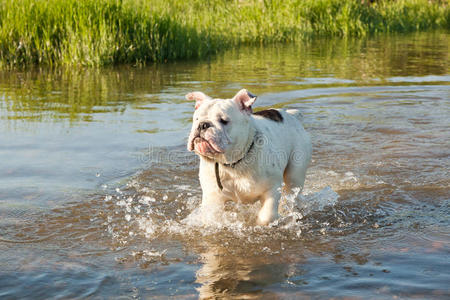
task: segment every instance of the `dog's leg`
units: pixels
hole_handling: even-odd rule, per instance
[[[212,213],[222,213],[223,211],[225,200],[226,200],[221,194],[213,192],[204,192],[202,196],[202,200],[201,207],[205,212]]]
[[[294,162],[290,162],[284,173],[284,183],[285,181],[284,191],[288,194],[292,193],[294,189],[299,188],[301,192],[303,188],[306,172],[306,167],[302,165],[298,164]]]
[[[289,161],[283,175],[285,184],[284,191],[289,194],[293,192],[293,189],[298,189],[302,190],[305,180],[307,167],[311,159],[311,146],[308,142],[303,145],[299,143],[294,151],[291,153]]]
[[[280,186],[276,187],[264,194],[261,200],[262,202],[262,207],[258,214],[257,225],[266,225],[278,218],[278,206],[281,195],[280,190]]]
[[[202,199],[198,212],[196,215],[198,221],[204,225],[209,225],[213,224],[220,223],[223,217],[224,205],[225,202],[223,197],[216,193],[207,192],[203,192]]]
[[[199,177],[202,190],[202,197],[201,210],[205,216],[207,215],[211,216],[212,220],[218,220],[214,218],[220,217],[223,212],[224,203],[227,199],[219,187],[215,180],[216,176],[214,169],[214,164],[208,162],[202,159],[201,158],[200,164]]]

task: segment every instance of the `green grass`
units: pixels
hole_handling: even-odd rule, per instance
[[[191,58],[202,58],[227,48],[241,44],[289,42],[313,38],[319,36],[358,37],[387,32],[407,32],[434,29],[450,29],[450,9],[448,1],[411,0],[379,1],[370,5],[362,4],[360,0],[243,0],[239,1],[223,0],[67,0],[0,0],[0,67],[7,68],[34,65],[80,65],[97,66],[126,63],[133,64],[144,64],[148,62],[160,62]]]

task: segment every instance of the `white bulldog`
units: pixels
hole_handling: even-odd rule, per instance
[[[189,151],[193,151],[200,156],[199,176],[202,189],[202,209],[211,213],[215,210],[222,209],[225,201],[231,200],[244,203],[250,203],[260,200],[262,205],[257,217],[257,224],[266,225],[278,218],[278,206],[281,195],[281,190],[284,181],[283,193],[289,192],[295,188],[303,189],[306,170],[310,162],[312,149],[310,138],[300,122],[301,116],[298,110],[279,110],[271,109],[253,113],[252,106],[257,97],[243,89],[231,99],[213,99],[201,92],[193,92],[186,95],[187,99],[196,101],[193,123],[187,146]]]

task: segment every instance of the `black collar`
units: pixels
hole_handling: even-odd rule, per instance
[[[232,163],[228,164],[223,164],[224,166],[233,168],[244,159],[247,155],[252,149],[254,145],[255,141],[255,138],[253,138],[253,140],[249,148],[242,158]],[[217,162],[215,162],[215,171],[216,181],[218,186],[220,190],[223,190],[223,186],[220,179],[219,170],[219,163]]]
[[[244,155],[243,157],[238,160],[234,162],[229,164],[225,163],[223,164],[224,166],[233,168],[244,159],[251,150],[253,148],[255,141],[255,140],[254,138],[250,146],[247,151]]]

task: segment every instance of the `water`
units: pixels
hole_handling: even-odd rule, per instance
[[[425,33],[403,36],[380,37],[359,41],[330,39],[285,46],[252,47],[229,51],[208,61],[176,63],[142,68],[125,67],[95,70],[45,69],[0,73],[0,298],[165,298],[172,295],[181,298],[372,298],[450,298],[450,234],[449,230],[450,110],[449,33]],[[188,91],[199,90],[216,97],[230,97],[242,87],[259,96],[255,106],[260,109],[270,107],[298,108],[305,114],[305,126],[313,140],[313,159],[299,204],[292,197],[283,201],[280,219],[267,227],[254,226],[252,218],[259,205],[227,204],[222,220],[210,220],[198,211],[201,193],[197,177],[198,159],[185,147],[194,105],[183,98]]]

